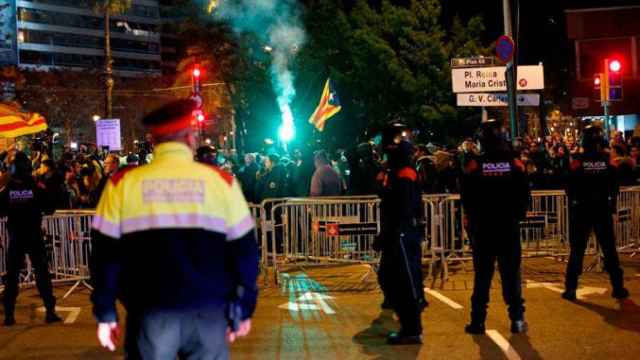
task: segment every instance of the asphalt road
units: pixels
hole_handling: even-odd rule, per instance
[[[509,322],[501,296],[499,279],[495,279],[487,324],[487,336],[471,336],[464,333],[463,328],[469,317],[469,301],[472,285],[470,265],[453,267],[450,279],[444,284],[426,279],[425,284],[430,305],[423,315],[424,345],[392,347],[385,344],[386,333],[399,327],[391,312],[380,310],[381,297],[374,274],[367,277],[369,267],[362,265],[310,268],[290,267],[280,278],[279,285],[263,286],[251,334],[232,346],[232,359],[535,359],[638,359],[640,350],[640,256],[634,258],[624,257],[626,284],[632,294],[631,299],[619,302],[611,298],[606,274],[591,272],[583,275],[582,300],[576,303],[561,300],[563,264],[551,259],[530,259],[524,261],[526,316],[531,330],[525,335],[512,335],[509,331]],[[95,325],[88,300],[88,290],[81,288],[58,304],[67,323],[50,325],[44,324],[40,301],[36,289],[26,289],[20,294],[16,317],[18,324],[10,328],[0,327],[0,359],[115,359],[123,357],[121,353],[108,353],[98,347],[95,338]],[[61,297],[72,284],[61,284],[56,287],[56,296]]]

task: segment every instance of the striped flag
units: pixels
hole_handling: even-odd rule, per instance
[[[340,111],[341,109],[340,103],[336,93],[331,83],[331,79],[327,79],[319,104],[310,118],[309,123],[314,125],[318,131],[323,131],[326,121]]]
[[[0,103],[0,138],[12,138],[37,133],[47,129],[47,124],[44,117],[37,113],[32,113],[24,112],[14,105],[4,103]]]

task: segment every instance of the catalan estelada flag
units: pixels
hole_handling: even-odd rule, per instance
[[[3,103],[0,103],[0,138],[12,138],[37,133],[47,129],[47,124],[44,117],[37,113],[31,113],[23,111],[16,105]]]
[[[340,111],[341,109],[340,103],[336,93],[331,83],[331,79],[327,79],[319,104],[310,118],[309,123],[314,125],[318,131],[323,131],[326,121]]]

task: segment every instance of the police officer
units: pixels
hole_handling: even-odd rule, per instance
[[[197,148],[195,157],[196,161],[207,164],[213,165],[217,165],[217,151],[215,147],[211,145],[205,145]]]
[[[389,344],[422,344],[422,332],[421,313],[426,305],[422,283],[421,254],[423,208],[415,169],[411,165],[412,145],[401,135],[407,131],[402,124],[391,124],[383,132],[382,146],[387,158],[387,168],[382,179],[381,200],[381,232],[377,246],[382,252],[379,271],[379,280],[385,296],[385,301],[389,303],[396,313],[400,322],[400,330],[389,334],[387,338]]]
[[[10,180],[0,195],[0,217],[7,216],[7,222],[9,238],[7,261],[6,287],[4,297],[5,318],[4,325],[9,326],[15,324],[15,305],[18,294],[19,275],[24,265],[25,254],[29,255],[36,278],[36,284],[46,310],[46,323],[62,321],[55,313],[55,306],[56,300],[53,294],[45,247],[41,230],[43,213],[52,214],[55,209],[55,191],[49,191],[42,185],[38,186],[32,176],[31,160],[22,152],[17,152],[10,168]]]
[[[471,321],[465,328],[466,333],[477,334],[484,334],[490,287],[494,272],[496,259],[502,282],[503,297],[507,305],[513,333],[525,332],[528,328],[524,318],[524,310],[521,286],[521,246],[519,238],[519,223],[525,216],[530,194],[523,164],[519,160],[515,159],[509,143],[504,137],[499,125],[494,119],[488,122],[482,123],[478,135],[482,154],[467,161],[464,167],[461,196],[473,252],[474,273],[474,287],[471,300],[472,304]]]
[[[629,294],[623,283],[623,271],[620,265],[616,248],[613,227],[613,216],[616,212],[616,202],[619,190],[616,178],[616,170],[610,163],[608,154],[604,152],[604,140],[601,128],[591,124],[583,132],[583,144],[584,152],[580,159],[574,159],[571,164],[567,192],[570,203],[570,239],[571,251],[566,273],[564,298],[571,301],[575,301],[578,278],[582,271],[584,254],[588,241],[589,234],[593,228],[604,257],[604,268],[609,274],[613,290],[611,295],[615,298],[620,299],[628,298]]]
[[[92,277],[96,288],[91,296],[98,325],[98,339],[103,347],[114,351],[119,330],[115,302],[117,296],[127,311],[126,331],[124,344],[126,359],[228,359],[228,342],[248,334],[257,299],[258,256],[255,236],[252,230],[254,223],[239,185],[233,176],[213,166],[195,162],[191,148],[195,142],[190,124],[194,104],[188,100],[180,100],[165,105],[144,117],[143,123],[151,132],[155,143],[154,160],[151,164],[124,170],[112,176],[103,193],[93,221],[92,254]]]

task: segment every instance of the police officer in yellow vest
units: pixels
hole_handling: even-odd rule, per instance
[[[103,347],[115,350],[119,333],[115,299],[120,300],[127,312],[124,346],[126,359],[228,359],[228,342],[248,334],[257,299],[258,259],[256,241],[252,230],[254,223],[238,183],[231,175],[213,166],[194,162],[192,150],[194,141],[191,123],[194,103],[183,99],[164,106],[146,116],[142,122],[151,132],[155,141],[154,160],[151,164],[124,170],[111,177],[101,197],[93,223],[94,233],[92,241],[92,276],[95,287],[92,297],[95,316],[98,322],[98,339]]]

